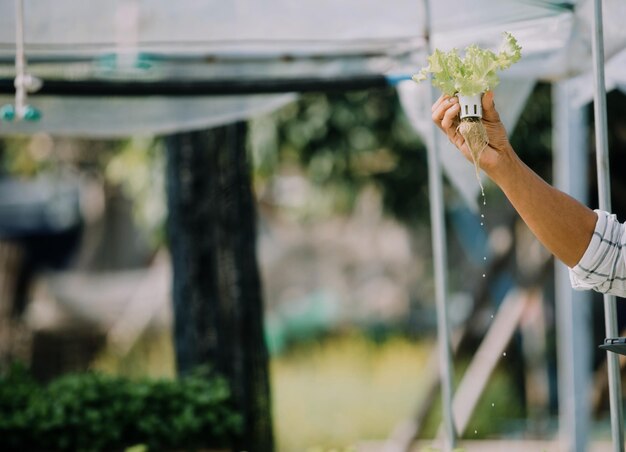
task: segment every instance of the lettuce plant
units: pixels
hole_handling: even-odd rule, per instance
[[[483,49],[474,44],[467,47],[462,58],[456,48],[447,52],[436,50],[428,59],[429,65],[413,76],[413,80],[419,82],[427,79],[427,74],[432,73],[432,84],[445,94],[452,95],[458,94],[466,96],[471,96],[483,93],[494,88],[500,82],[496,71],[506,69],[521,58],[521,48],[512,34],[505,31],[503,41],[498,52],[487,49]]]

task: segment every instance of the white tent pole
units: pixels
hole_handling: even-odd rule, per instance
[[[594,0],[594,15],[592,39],[593,48],[594,102],[597,176],[598,182],[599,209],[611,212],[610,180],[607,129],[606,97],[604,71],[604,59],[602,13],[601,0]],[[612,441],[615,452],[624,452],[623,417],[621,399],[621,386],[619,360],[617,354],[607,351],[609,391],[611,418]],[[618,332],[615,296],[604,295],[605,327],[607,337],[618,337]]]
[[[16,0],[15,8],[16,6],[16,45],[15,68],[16,72],[15,85],[15,104],[16,112],[19,116],[24,110],[26,100],[25,65],[26,67],[24,49],[24,9],[23,0]]]
[[[442,419],[445,436],[444,443],[444,451],[450,451],[456,447],[456,435],[452,412],[453,387],[452,380],[452,365],[450,341],[448,307],[446,302],[447,288],[447,257],[445,224],[443,206],[442,174],[439,156],[439,145],[440,133],[432,122],[431,139],[427,148],[431,227],[434,267],[439,357],[442,399]],[[430,37],[431,27],[430,9],[428,0],[424,0],[424,33],[428,55],[432,53]],[[431,83],[431,105],[437,97],[435,91]]]
[[[590,291],[574,291],[570,283],[567,267],[559,261],[555,261],[555,287],[558,377],[559,434],[563,452],[583,452],[587,450],[588,444],[590,412],[589,391],[591,380],[591,347],[592,339],[591,330]],[[553,120],[554,176],[555,186],[582,202],[586,202],[587,179],[586,144],[588,135],[586,127],[586,116],[584,108],[571,105],[571,81],[566,80],[553,84]]]

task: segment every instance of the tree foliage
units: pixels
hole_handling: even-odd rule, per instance
[[[316,188],[335,200],[334,207],[340,211],[350,211],[359,192],[366,185],[374,185],[381,191],[386,209],[395,216],[405,219],[423,218],[428,209],[427,194],[424,188],[427,181],[426,157],[423,144],[406,120],[394,90],[390,88],[345,93],[307,94],[262,121],[252,129],[265,136],[252,144],[258,177],[269,178],[284,166],[299,165],[303,168],[306,176]]]

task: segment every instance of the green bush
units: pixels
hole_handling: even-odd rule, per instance
[[[63,376],[45,386],[38,384],[23,367],[14,366],[8,373],[0,377],[0,450],[84,450],[122,450],[135,444],[144,444],[151,450],[161,450],[207,448],[227,448],[241,428],[241,417],[232,409],[229,389],[224,379],[199,372],[177,380],[134,380],[94,373],[86,373]]]

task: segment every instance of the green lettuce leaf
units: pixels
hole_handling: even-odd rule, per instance
[[[428,74],[432,72],[432,84],[446,94],[451,95],[460,94],[469,96],[479,94],[494,88],[500,82],[496,71],[506,69],[521,58],[521,48],[514,37],[506,31],[498,53],[472,45],[467,47],[462,58],[456,48],[446,52],[436,49],[432,55],[428,57],[428,65],[413,76],[413,80],[420,82],[428,78]]]

